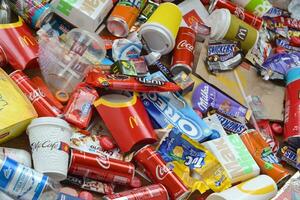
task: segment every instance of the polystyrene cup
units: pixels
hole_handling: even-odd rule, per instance
[[[67,177],[69,154],[69,149],[70,139],[72,134],[72,130],[68,123],[62,119],[51,117],[42,117],[40,118],[34,119],[28,127],[27,132],[30,141],[30,145],[32,150],[32,155],[34,166],[36,170],[47,175],[55,180],[59,181],[63,180]]]

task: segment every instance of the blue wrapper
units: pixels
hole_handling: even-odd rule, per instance
[[[288,70],[295,67],[299,67],[300,65],[300,52],[294,52],[292,53],[282,53],[271,56],[264,62],[262,66],[265,70],[270,71],[276,72],[280,74],[286,75]]]
[[[141,99],[147,111],[155,125],[161,128],[175,127],[181,132],[185,134],[191,138],[197,141],[202,142],[208,140],[213,134],[215,139],[221,135],[212,131],[207,125],[188,104],[184,99],[179,93],[172,93],[168,92],[166,93],[147,93],[141,94]],[[159,80],[166,80],[166,79],[161,72],[150,74],[149,78]]]
[[[179,163],[183,163],[191,169],[202,167],[204,164],[205,166],[205,161],[206,153],[200,149],[195,147],[196,146],[191,145],[191,143],[186,140],[183,139],[182,136],[177,129],[172,129],[172,130],[169,134],[163,141],[160,145],[158,151],[162,157],[166,162],[178,161]]]

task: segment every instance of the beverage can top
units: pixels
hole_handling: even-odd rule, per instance
[[[286,83],[287,85],[295,81],[300,79],[300,66],[298,67],[292,68],[289,70],[288,71],[286,77]]]

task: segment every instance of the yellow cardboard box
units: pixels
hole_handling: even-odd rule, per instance
[[[0,68],[0,144],[20,135],[25,131],[31,120],[37,117],[37,114],[31,103],[14,82],[10,78],[3,69]]]

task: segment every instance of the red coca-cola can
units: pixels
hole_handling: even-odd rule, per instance
[[[10,74],[11,79],[12,79],[19,87],[31,102],[37,112],[40,118],[41,117],[61,117],[62,113],[60,109],[59,109],[48,100],[46,96],[39,87],[36,86],[29,78],[29,77],[20,70],[17,70]]]
[[[182,71],[183,71],[187,74],[191,73],[192,71],[194,56],[194,49],[196,41],[196,35],[195,31],[191,28],[187,27],[180,27],[178,33],[176,40],[176,44],[173,55],[171,67],[171,71],[174,75],[178,74]]]
[[[291,140],[293,136],[294,137],[300,137],[300,68],[291,68],[287,73],[287,79],[286,77],[287,83],[285,97],[285,112],[284,131],[284,139],[287,140]]]
[[[159,183],[166,187],[167,190],[171,199],[175,200],[179,200],[184,199],[189,195],[189,191],[176,174],[167,167],[166,164],[160,155],[156,152],[152,146],[148,145],[137,151],[133,158],[140,167],[144,169],[145,174],[155,183]]]
[[[211,5],[209,8],[209,12],[211,12],[216,9],[226,8],[227,9],[231,12],[230,13],[236,16],[248,24],[254,27],[255,29],[260,30],[262,26],[263,22],[262,18],[259,17],[247,11],[245,11],[245,9],[227,0],[215,0]]]
[[[119,193],[108,195],[103,197],[104,200],[115,200],[119,199],[134,200],[167,200],[169,199],[167,190],[166,189],[162,184],[153,184],[155,185],[151,185],[135,189],[126,191]]]
[[[119,160],[108,157],[106,154],[94,154],[72,149],[71,151],[69,169],[68,173],[74,175],[85,177],[97,180],[125,185],[129,185],[133,179],[135,171],[135,167],[132,163]]]

